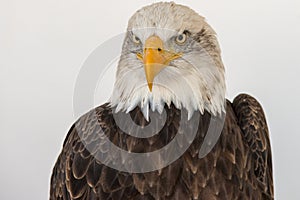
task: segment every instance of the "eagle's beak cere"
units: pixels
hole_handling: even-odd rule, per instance
[[[153,81],[156,75],[164,68],[169,65],[170,62],[175,59],[181,56],[180,54],[170,52],[170,51],[164,49],[163,41],[157,36],[153,35],[148,38],[145,43],[143,55],[137,53],[137,57],[144,62],[144,67],[147,81],[150,92],[152,92]]]

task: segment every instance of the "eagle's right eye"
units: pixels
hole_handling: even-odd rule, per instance
[[[132,39],[135,44],[140,44],[141,42],[139,38],[135,35],[132,35]]]

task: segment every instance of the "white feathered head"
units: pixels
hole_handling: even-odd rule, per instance
[[[186,6],[178,5],[172,2],[162,2],[147,6],[137,11],[131,18],[128,25],[127,31],[122,50],[122,54],[119,63],[113,93],[110,100],[111,105],[116,107],[116,112],[121,111],[129,112],[137,106],[141,107],[143,113],[147,120],[149,109],[156,110],[161,113],[165,104],[170,105],[172,102],[178,109],[185,108],[191,117],[194,111],[198,110],[202,113],[206,110],[212,114],[215,115],[224,111],[225,97],[225,88],[224,69],[221,58],[219,45],[214,31],[207,23],[204,18]]]

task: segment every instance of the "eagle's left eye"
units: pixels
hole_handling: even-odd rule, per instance
[[[187,35],[185,33],[181,33],[183,34],[180,34],[177,36],[175,41],[179,44],[181,44],[185,43],[186,39],[187,39]]]

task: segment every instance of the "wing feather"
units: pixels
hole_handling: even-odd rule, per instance
[[[273,190],[272,167],[272,159],[270,142],[269,133],[265,116],[262,108],[258,101],[254,98],[249,95],[245,94],[241,94],[235,98],[233,102],[233,108],[237,116],[238,122],[243,134],[242,140],[250,149],[249,155],[253,156],[248,162],[247,170],[254,175],[254,177],[259,181],[258,187],[263,187],[264,194],[267,198],[266,199],[274,198]]]

